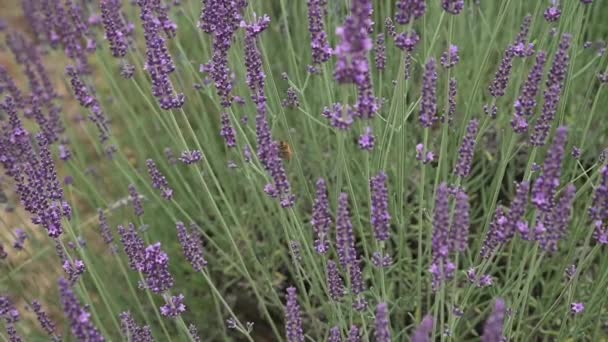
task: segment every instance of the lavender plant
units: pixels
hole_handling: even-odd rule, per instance
[[[0,337],[5,341],[418,341],[601,341],[608,338],[608,253],[608,168],[607,164],[608,124],[601,119],[608,105],[605,17],[608,9],[603,1],[440,1],[134,0],[21,0],[19,6],[0,4],[0,165]]]

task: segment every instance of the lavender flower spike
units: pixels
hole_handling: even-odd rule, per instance
[[[523,133],[527,131],[528,127],[528,118],[532,116],[537,103],[536,98],[541,80],[543,71],[546,61],[546,53],[543,51],[539,51],[536,57],[536,61],[532,69],[528,75],[527,79],[522,88],[521,92],[514,105],[515,110],[514,117],[511,122],[512,127],[516,133]]]
[[[142,216],[144,212],[143,206],[141,200],[141,196],[137,190],[134,184],[129,184],[128,186],[129,198],[132,203],[134,210],[135,215],[138,216]]]
[[[288,287],[287,290],[286,302],[285,311],[285,321],[286,337],[288,342],[304,342],[304,335],[301,316],[300,307],[297,301],[297,291],[295,287]]]
[[[447,12],[454,15],[457,15],[463,10],[464,6],[464,0],[442,0],[442,8]]]
[[[155,162],[151,159],[146,160],[147,169],[149,174],[152,179],[152,186],[157,189],[161,190],[161,196],[168,200],[171,200],[173,196],[173,189],[169,185],[164,175],[161,174],[157,167]]]
[[[141,284],[154,293],[162,293],[168,290],[173,286],[174,282],[173,278],[169,271],[168,266],[169,259],[166,253],[161,248],[160,241],[145,248],[144,253],[144,265],[142,273],[145,275],[145,284]]]
[[[161,315],[165,317],[174,318],[179,316],[186,311],[186,306],[184,303],[184,294],[179,294],[176,296],[165,296],[165,305],[160,307]]]
[[[432,333],[434,324],[433,317],[430,315],[426,315],[423,319],[421,323],[418,327],[414,332],[411,338],[411,342],[430,342],[431,340],[430,334]]]
[[[81,305],[69,284],[65,279],[61,278],[59,280],[59,287],[60,297],[65,317],[69,320],[72,334],[79,340],[93,342],[104,342],[105,339],[91,321],[90,313]]]
[[[398,0],[396,4],[396,14],[395,19],[398,24],[405,25],[409,24],[412,21],[423,16],[425,13],[427,8],[426,4],[426,0]]]
[[[181,246],[186,259],[192,266],[195,271],[199,272],[207,265],[207,261],[203,258],[203,250],[202,248],[200,234],[196,225],[192,225],[192,230],[190,234],[185,226],[182,222],[177,222],[176,225],[178,240]]]
[[[36,315],[40,325],[47,334],[52,337],[53,341],[59,341],[59,339],[55,336],[56,332],[56,326],[54,322],[50,320],[46,312],[43,311],[41,304],[35,300],[31,302],[31,306]]]
[[[428,62],[426,63],[423,78],[422,99],[420,103],[420,121],[423,127],[429,128],[438,120],[437,113],[437,96],[436,92],[437,82],[437,78],[436,63],[434,58],[430,58]]]
[[[432,277],[432,286],[433,290],[437,290],[444,280],[452,278],[456,266],[449,260],[450,249],[451,245],[449,241],[450,235],[449,229],[450,225],[449,190],[447,185],[444,181],[439,186],[436,192],[436,200],[434,209],[433,224],[432,249],[432,263],[430,269]]]
[[[311,40],[312,60],[313,64],[321,64],[329,60],[332,54],[332,50],[328,42],[327,35],[324,29],[324,18],[327,13],[327,0],[307,0],[308,10],[308,18],[309,30],[311,34]]]
[[[101,0],[100,3],[101,17],[105,32],[105,37],[109,44],[113,56],[119,58],[125,57],[128,48],[129,42],[127,35],[128,35],[128,30],[123,20],[121,13],[121,1],[111,0]]]
[[[375,329],[375,342],[391,342],[390,320],[389,319],[388,305],[385,303],[379,303],[376,308]]]
[[[459,157],[456,165],[454,171],[455,174],[460,177],[463,178],[467,177],[470,173],[474,152],[475,146],[479,125],[479,121],[476,119],[472,119],[469,123],[467,127],[467,131],[459,150]]]
[[[591,208],[589,210],[589,215],[593,222],[595,228],[594,237],[597,242],[602,245],[608,245],[608,166],[603,166],[600,171],[601,175],[600,184],[596,187]]]
[[[457,251],[462,252],[467,251],[468,245],[470,218],[470,208],[468,194],[462,189],[458,189],[455,195],[455,206],[450,234],[451,250],[456,252]]]
[[[329,210],[329,203],[326,184],[323,179],[319,179],[316,184],[316,198],[313,207],[311,222],[316,236],[315,243],[315,250],[320,254],[326,254],[329,250],[329,232],[332,222],[331,214]]]
[[[377,69],[380,70],[384,70],[386,66],[386,54],[385,37],[383,33],[379,33],[377,36],[375,50],[375,64]]]
[[[176,69],[166,44],[165,40],[160,33],[162,23],[160,18],[155,15],[154,10],[156,9],[153,1],[138,0],[137,4],[140,8],[140,17],[143,26],[146,45],[146,60],[144,68],[148,73],[152,81],[152,93],[158,100],[161,108],[165,110],[182,108],[185,100],[183,93],[176,93],[170,80],[169,75]]]
[[[569,63],[569,57],[568,52],[572,39],[572,35],[565,33],[561,39],[558,50],[554,58],[553,63],[548,75],[546,83],[546,88],[544,92],[544,103],[541,116],[537,119],[533,133],[530,139],[531,144],[535,146],[541,146],[545,144],[551,125],[557,111],[562,91],[564,84]]]
[[[135,227],[132,223],[129,223],[127,230],[122,226],[118,226],[118,231],[121,238],[120,239],[129,260],[129,265],[133,270],[138,271],[143,271],[144,267],[145,257],[144,242],[140,236],[139,236]]]
[[[330,342],[342,342],[341,332],[339,326],[335,326],[330,329],[329,336],[327,341]]]
[[[138,342],[152,342],[154,341],[151,330],[149,326],[138,326],[133,318],[129,312],[124,312],[119,315],[121,325],[121,329],[123,337],[129,341]]]
[[[450,45],[449,50],[442,53],[440,61],[443,67],[447,69],[454,67],[460,60],[458,53],[458,46],[454,45]]]
[[[557,129],[553,144],[549,150],[545,159],[542,173],[536,180],[532,189],[532,203],[540,210],[544,212],[550,212],[554,205],[554,199],[557,188],[560,182],[561,171],[568,131],[566,127],[561,127]]]
[[[355,325],[351,325],[351,327],[348,334],[347,342],[361,342],[361,336],[360,329]]]
[[[381,171],[375,176],[371,177],[369,182],[371,195],[371,222],[376,239],[380,241],[385,241],[389,239],[390,235],[389,233],[391,216],[389,212],[388,191],[386,184],[387,179],[387,175]]]
[[[492,97],[499,98],[505,95],[505,91],[507,87],[511,74],[513,63],[513,59],[515,55],[514,50],[512,46],[508,46],[505,51],[502,59],[498,69],[495,74],[494,79],[492,83],[489,87],[489,91]]]
[[[484,332],[481,338],[481,342],[497,342],[503,340],[503,326],[506,312],[506,308],[504,300],[498,297],[495,302],[494,308],[490,316],[487,320],[484,327]]]
[[[344,193],[339,194],[338,207],[338,211],[336,221],[336,243],[337,251],[340,263],[343,267],[353,263],[356,259],[355,240],[348,204],[348,195]]]
[[[327,277],[327,284],[329,291],[330,298],[336,301],[340,301],[344,295],[344,284],[342,279],[340,276],[339,271],[337,265],[333,260],[329,260],[327,264],[326,279]]]

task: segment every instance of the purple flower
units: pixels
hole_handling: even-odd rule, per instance
[[[460,189],[455,192],[455,202],[452,226],[450,230],[450,242],[452,246],[450,247],[452,251],[457,252],[455,251],[464,252],[468,247],[468,240],[470,220],[470,208],[468,195],[464,190]]]
[[[416,31],[411,31],[398,34],[395,38],[395,44],[398,48],[407,52],[412,52],[420,41],[420,38]]]
[[[348,106],[344,108],[341,103],[336,103],[329,107],[325,107],[322,113],[323,116],[330,120],[331,125],[336,128],[342,130],[346,130],[350,128],[354,122],[354,118],[356,114],[352,108]]]
[[[332,50],[328,42],[327,35],[324,29],[324,18],[327,14],[327,0],[307,0],[308,10],[308,20],[309,30],[311,34],[312,63],[316,65],[321,64],[329,60],[332,54]]]
[[[329,250],[329,232],[332,222],[331,214],[329,210],[329,203],[326,184],[324,179],[320,178],[316,184],[316,197],[313,205],[311,222],[316,236],[315,243],[315,250],[320,254],[326,254]]]
[[[184,94],[175,92],[169,76],[176,69],[166,44],[165,40],[160,34],[160,30],[164,29],[166,33],[168,28],[171,33],[171,26],[166,26],[168,22],[161,16],[154,15],[155,10],[158,11],[160,4],[155,4],[155,1],[142,0],[138,0],[137,4],[140,8],[140,17],[143,26],[146,45],[146,60],[144,68],[148,73],[152,81],[152,93],[158,100],[161,108],[165,110],[182,108],[185,100]]]
[[[365,290],[365,285],[361,268],[361,260],[355,259],[352,263],[348,265],[348,270],[350,281],[352,294],[356,297],[353,303],[353,308],[358,311],[364,311],[367,307],[367,302],[363,294]]]
[[[536,180],[532,189],[532,203],[540,210],[544,212],[550,212],[554,206],[554,199],[557,188],[560,183],[561,169],[565,151],[565,146],[569,129],[565,127],[559,127],[556,132],[553,144],[547,153],[542,173]]]
[[[374,231],[375,238],[380,241],[385,241],[389,239],[390,235],[389,233],[391,216],[389,212],[388,191],[386,184],[387,176],[382,170],[375,176],[371,177],[369,183],[371,195],[371,216],[370,220]]]
[[[341,193],[339,196],[338,205],[338,209],[336,221],[336,246],[340,264],[344,267],[355,262],[356,258],[355,242],[355,238],[348,205],[348,193]]]
[[[180,156],[179,159],[181,162],[187,165],[191,165],[196,163],[200,161],[202,158],[202,152],[198,150],[192,150],[188,151],[183,151]]]
[[[398,0],[396,4],[396,13],[395,18],[396,22],[402,25],[407,25],[412,21],[423,16],[426,11],[426,0]]]
[[[513,63],[513,59],[515,55],[514,50],[512,46],[508,46],[504,53],[503,57],[499,66],[498,70],[496,71],[494,79],[492,83],[489,87],[489,91],[492,97],[497,98],[504,96],[506,87],[507,87],[511,74]]]
[[[60,298],[65,316],[69,320],[72,334],[79,340],[83,341],[98,342],[103,342],[105,339],[94,325],[91,319],[90,314],[86,308],[81,306],[76,296],[72,290],[68,282],[64,279],[60,278],[58,283],[59,285]]]
[[[344,22],[344,24],[335,30],[340,42],[335,50],[337,61],[334,73],[335,79],[340,83],[353,83],[357,87],[358,97],[355,107],[356,116],[365,119],[373,118],[379,107],[377,100],[374,96],[371,81],[370,69],[367,56],[373,45],[372,40],[369,36],[372,25],[371,15],[373,10],[372,4],[370,0],[357,0],[351,2],[351,12]]]
[[[463,10],[464,6],[464,0],[442,0],[442,8],[447,12],[454,15],[457,15]]]
[[[192,342],[201,342],[201,337],[200,339],[199,333],[197,328],[194,324],[190,324],[188,327],[189,333],[192,338]]]
[[[161,174],[157,167],[155,162],[151,159],[148,159],[146,162],[148,173],[152,179],[152,186],[157,189],[161,191],[161,196],[167,200],[171,200],[173,196],[173,189],[169,187],[169,185],[164,175]]]
[[[603,166],[600,171],[601,177],[600,183],[598,185],[595,190],[591,207],[589,210],[589,214],[595,228],[594,235],[595,240],[602,245],[608,245],[608,166]]]
[[[396,37],[396,29],[394,24],[391,18],[389,17],[388,16],[385,20],[385,30],[388,36],[393,38]]]
[[[585,307],[584,303],[580,302],[572,302],[570,306],[570,310],[573,315],[581,314],[585,309]]]
[[[70,78],[70,81],[72,89],[76,98],[83,107],[91,110],[91,113],[88,118],[95,124],[99,132],[99,137],[102,144],[109,140],[110,131],[107,117],[105,115],[96,97],[92,93],[92,88],[90,88],[83,82],[77,69],[72,66],[66,67],[66,72]]]
[[[541,248],[548,252],[553,252],[557,251],[559,239],[560,240],[565,237],[571,216],[572,206],[576,192],[576,187],[572,184],[568,184],[560,198],[555,204],[550,213],[537,213],[537,224],[535,232],[536,234],[536,238],[540,243]]]
[[[176,225],[178,239],[183,251],[185,257],[191,264],[195,271],[199,272],[207,265],[207,261],[203,258],[203,251],[201,241],[201,237],[197,226],[193,224],[191,227],[192,228],[190,234],[182,222],[177,222]]]
[[[450,240],[450,218],[449,197],[450,191],[446,183],[442,182],[439,186],[436,192],[436,200],[434,209],[433,224],[432,249],[432,262],[430,270],[432,277],[432,286],[434,290],[438,289],[444,280],[451,279],[455,270],[455,266],[449,259],[450,249],[451,245]]]
[[[231,122],[230,117],[228,112],[223,112],[221,115],[221,125],[222,125],[221,129],[220,134],[224,139],[226,143],[227,147],[231,148],[236,147],[236,132]]]
[[[0,318],[4,318],[6,322],[6,328],[9,342],[23,342],[22,338],[18,334],[15,325],[20,319],[20,313],[16,308],[13,303],[8,297],[0,296]]]
[[[455,167],[454,172],[458,177],[465,178],[470,174],[473,157],[474,154],[475,144],[479,127],[479,121],[476,119],[471,119],[467,127],[467,131],[459,150],[459,157],[457,163]]]
[[[375,136],[373,135],[371,127],[366,127],[365,129],[365,133],[360,136],[358,140],[358,144],[360,149],[362,150],[369,151],[373,150],[375,143]]]
[[[505,318],[506,308],[504,301],[499,297],[495,302],[494,308],[491,314],[485,323],[484,330],[481,340],[483,342],[497,342],[503,340],[503,326]]]
[[[431,342],[430,334],[432,333],[434,324],[433,317],[430,315],[426,315],[420,324],[413,333],[411,338],[411,342]]]
[[[330,329],[329,336],[327,341],[330,342],[342,342],[342,338],[341,333],[339,326],[335,326]]]
[[[16,237],[12,247],[18,250],[22,250],[24,248],[24,244],[26,240],[28,237],[26,233],[23,229],[18,228],[14,230],[16,231],[15,232]]]
[[[113,237],[106,217],[103,210],[102,209],[98,209],[98,217],[100,230],[102,237],[104,241],[107,245],[112,245],[114,240],[114,237]]]
[[[385,303],[379,303],[376,308],[375,327],[375,332],[374,336],[376,342],[390,342],[391,340],[390,322],[389,318],[388,305]]]
[[[135,227],[132,223],[129,223],[127,230],[122,226],[118,226],[118,232],[121,238],[120,239],[129,260],[129,265],[133,270],[142,272],[144,270],[145,256],[144,242],[140,236],[139,236]]]
[[[129,341],[138,342],[152,342],[154,341],[151,330],[149,326],[138,326],[135,321],[132,317],[130,312],[124,312],[119,315],[122,335]]]
[[[542,78],[543,71],[546,60],[546,53],[543,51],[538,51],[536,58],[536,62],[528,75],[527,79],[522,88],[521,92],[514,105],[515,110],[514,117],[511,122],[512,127],[516,133],[523,133],[527,131],[528,125],[528,118],[534,114],[534,110],[536,106],[536,97],[539,89],[539,85]]]
[[[326,278],[330,296],[333,300],[337,301],[341,301],[341,300],[344,295],[344,284],[339,272],[337,264],[333,260],[329,260],[327,264]]]
[[[295,108],[299,107],[299,102],[296,91],[293,87],[289,87],[287,90],[287,98],[282,101],[281,105],[285,108]]]
[[[355,325],[351,325],[348,335],[347,342],[360,342],[361,340],[361,336],[360,329]]]
[[[383,255],[381,252],[377,251],[372,254],[372,263],[375,267],[380,268],[386,268],[391,266],[393,262],[392,257],[389,255]]]
[[[264,92],[265,81],[265,73],[263,72],[261,54],[257,47],[257,36],[267,28],[270,20],[266,15],[256,22],[249,24],[242,22],[241,26],[245,28],[246,33],[245,42],[245,63],[247,71],[247,83],[250,89],[253,101],[256,105],[257,110],[256,121],[256,137],[258,148],[257,154],[260,161],[273,180],[273,184],[267,184],[265,190],[271,197],[275,197],[279,199],[280,205],[284,208],[292,207],[295,203],[295,196],[291,192],[291,187],[286,174],[283,161],[280,157],[278,143],[273,140],[267,116],[266,99]]]
[[[420,161],[424,164],[426,164],[433,161],[434,159],[434,153],[431,151],[424,152],[425,148],[423,144],[421,143],[420,143],[416,145],[416,159]]]
[[[385,37],[383,33],[379,33],[377,36],[375,50],[375,64],[377,69],[380,70],[384,70],[386,65],[386,54]]]
[[[544,11],[543,15],[546,21],[551,22],[555,22],[559,20],[561,15],[561,11],[559,7],[555,4],[556,0],[553,0],[553,6],[549,7]]]
[[[62,266],[68,277],[70,285],[75,284],[79,278],[84,272],[86,267],[82,260],[74,259],[73,262],[69,260],[65,260]]]
[[[454,67],[460,60],[458,53],[458,47],[455,45],[450,45],[449,50],[445,51],[442,53],[440,61],[443,67],[447,69]]]
[[[125,57],[129,46],[128,31],[125,21],[123,19],[123,15],[121,12],[121,1],[113,0],[100,0],[101,19],[105,32],[105,38],[108,42],[113,56],[119,58]]]
[[[559,48],[554,58],[551,68],[547,77],[546,86],[544,93],[544,103],[542,113],[536,122],[533,135],[530,138],[531,145],[540,146],[544,145],[557,110],[565,80],[569,62],[568,50],[570,46],[572,37],[569,33],[564,33],[560,42]]]
[[[174,282],[173,278],[169,271],[169,259],[166,253],[161,248],[161,243],[158,242],[145,248],[144,253],[144,263],[142,272],[145,276],[145,283],[140,285],[143,287],[150,290],[155,293],[162,293],[168,290],[173,286]]]
[[[36,315],[38,321],[43,329],[48,335],[52,337],[53,341],[60,341],[56,335],[56,326],[54,322],[48,317],[47,313],[42,310],[42,305],[36,300],[31,302],[31,306]]]
[[[134,211],[136,216],[142,216],[144,212],[143,206],[141,200],[141,196],[137,190],[134,184],[129,184],[128,187],[129,197],[133,205]]]
[[[288,342],[304,342],[304,336],[301,316],[300,307],[297,301],[297,291],[295,287],[288,287],[287,290],[285,312],[285,321],[286,337]]]
[[[454,116],[456,112],[456,108],[457,102],[456,104],[457,94],[457,82],[455,78],[451,77],[449,81],[448,90],[448,103],[447,122],[450,124],[453,120]]]
[[[161,315],[165,317],[172,318],[179,316],[186,311],[186,306],[184,303],[184,294],[179,294],[176,296],[167,296],[165,299],[165,305],[160,307]]]
[[[423,127],[429,128],[439,119],[437,115],[437,93],[436,95],[437,80],[436,63],[434,58],[430,58],[425,67],[425,71],[423,77],[422,99],[420,103],[420,115],[419,119]]]

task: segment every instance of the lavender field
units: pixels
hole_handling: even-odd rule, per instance
[[[0,0],[0,341],[130,341],[326,341],[331,342],[388,341],[608,341],[608,53],[608,2],[599,0]]]

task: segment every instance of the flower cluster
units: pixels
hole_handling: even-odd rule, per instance
[[[328,42],[327,34],[324,29],[324,18],[326,15],[327,0],[307,0],[308,10],[308,24],[311,37],[312,63],[316,65],[321,64],[329,60],[332,54],[332,50]]]
[[[200,272],[207,264],[207,262],[203,256],[203,251],[201,241],[201,237],[197,226],[193,224],[191,227],[191,232],[189,233],[185,225],[181,222],[177,222],[176,225],[178,240],[182,248],[185,258],[192,265],[193,269]]]
[[[140,17],[144,31],[144,36],[146,43],[146,60],[144,68],[148,73],[152,81],[152,93],[158,100],[161,108],[165,110],[181,108],[185,101],[184,94],[175,92],[169,76],[176,69],[164,39],[159,32],[167,28],[165,19],[162,14],[158,15],[159,4],[151,0],[137,0],[137,4],[140,8]]]

